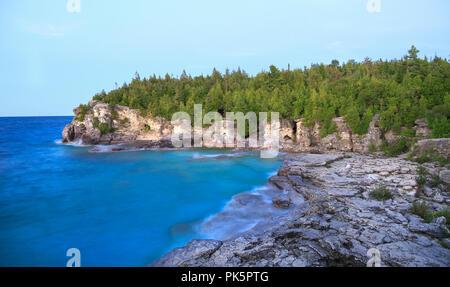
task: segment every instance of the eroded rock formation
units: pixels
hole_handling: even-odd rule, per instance
[[[124,142],[169,140],[173,134],[190,134],[193,144],[195,135],[194,130],[190,125],[183,125],[181,121],[172,123],[164,118],[156,117],[143,117],[138,110],[118,105],[113,107],[95,100],[88,103],[88,110],[84,112],[79,108],[74,109],[75,118],[72,123],[66,126],[62,133],[64,142],[81,142],[85,144],[110,144]],[[392,132],[384,133],[378,126],[379,116],[375,115],[369,126],[367,134],[362,135],[354,134],[344,119],[340,117],[332,120],[337,128],[335,132],[324,137],[320,137],[320,124],[316,122],[312,126],[306,124],[304,119],[298,119],[294,121],[280,120],[279,145],[281,151],[292,152],[324,153],[329,152],[365,152],[379,148],[384,140],[390,143],[394,142],[401,137]],[[265,141],[259,139],[256,147],[251,145],[248,138],[235,132],[237,128],[235,123],[225,120],[215,122],[208,127],[202,128],[203,137],[201,141],[201,146],[214,148],[233,147],[241,147],[237,143],[244,141],[244,147],[267,148],[272,145],[275,140],[269,136]],[[425,136],[431,134],[424,119],[416,121],[416,133],[421,136]],[[263,133],[270,135],[270,122]]]
[[[450,250],[441,245],[449,244],[448,235],[448,224],[445,217],[439,217],[428,223],[411,212],[412,202],[420,200],[415,197],[417,185],[414,179],[417,164],[400,159],[381,158],[355,154],[351,156],[337,155],[302,154],[289,156],[276,176],[272,177],[270,181],[280,189],[280,195],[275,195],[273,201],[274,205],[291,211],[285,215],[274,217],[262,227],[258,225],[246,232],[225,240],[193,240],[184,247],[176,248],[150,266],[350,266],[366,266],[369,259],[367,253],[369,249],[376,248],[381,252],[381,266],[450,266]],[[439,210],[449,205],[450,197],[437,188],[432,188],[429,194],[423,196],[419,199],[425,202],[434,210]],[[383,201],[378,201],[371,196],[370,192],[382,184],[391,190],[393,198]]]

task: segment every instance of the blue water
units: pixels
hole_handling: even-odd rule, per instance
[[[150,151],[107,153],[93,153],[88,151],[93,147],[81,147],[58,144],[63,127],[71,121],[72,117],[30,117],[26,118],[0,118],[0,266],[65,266],[68,259],[65,252],[70,248],[78,248],[81,252],[81,266],[146,266],[174,247],[183,245],[193,238],[204,237],[196,227],[207,217],[220,211],[234,195],[265,184],[269,174],[280,167],[281,160],[263,160],[255,156],[228,159],[192,160],[199,156],[226,152],[214,150],[162,151]]]

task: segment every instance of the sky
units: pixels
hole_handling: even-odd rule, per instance
[[[421,51],[421,56],[450,58],[450,0],[279,0],[275,1],[231,0],[224,1],[206,0],[132,0],[122,1],[100,0],[17,0],[0,2],[0,116],[47,116],[72,115],[72,108],[86,102],[102,90],[108,91],[131,80],[137,71],[141,77],[170,74],[178,77],[185,70],[193,76],[210,74],[214,67],[223,73],[227,67],[232,71],[239,67],[251,75],[268,69],[272,64],[280,68],[301,68],[316,63],[330,63],[333,58],[343,62],[352,59],[360,61],[367,57],[374,59],[388,59],[401,58],[413,44]]]

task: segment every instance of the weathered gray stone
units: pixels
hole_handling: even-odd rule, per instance
[[[441,171],[439,175],[440,179],[447,184],[450,185],[450,170],[446,169],[445,169]]]
[[[439,139],[427,139],[419,140],[414,147],[412,151],[414,156],[420,156],[423,154],[428,155],[431,151],[433,152],[433,156],[441,156],[447,159],[450,159],[450,138],[443,138]]]
[[[289,193],[289,196],[300,196],[306,201],[290,202],[296,207],[284,215],[273,219],[264,224],[264,228],[252,229],[236,237],[222,241],[222,245],[217,248],[206,248],[215,252],[207,252],[207,256],[199,255],[197,251],[187,252],[193,248],[188,245],[186,251],[176,251],[176,256],[170,253],[166,257],[165,261],[156,261],[155,266],[180,266],[179,262],[183,262],[182,266],[365,266],[368,260],[367,251],[372,248],[380,250],[382,266],[450,266],[450,251],[435,242],[442,240],[444,223],[441,217],[428,224],[420,217],[410,214],[411,203],[415,200],[414,196],[399,190],[394,193],[394,199],[382,202],[372,199],[368,194],[369,190],[384,182],[385,177],[380,177],[366,188],[361,188],[361,182],[374,171],[389,170],[400,170],[399,166],[409,170],[411,174],[393,173],[390,177],[392,181],[403,182],[415,177],[416,164],[396,158],[379,158],[353,154],[350,158],[337,155],[305,155],[288,156],[278,175],[272,178],[270,182],[277,183],[281,189],[296,190]],[[336,175],[350,165],[351,169],[344,175]],[[435,208],[439,209],[443,206],[438,204]]]
[[[288,195],[284,194],[277,196],[272,199],[273,205],[278,208],[286,209],[290,207],[291,203],[291,201]]]
[[[421,138],[426,138],[430,136],[431,135],[431,131],[429,127],[428,128],[428,123],[426,118],[421,118],[423,119],[417,119],[415,122],[415,126],[416,134],[415,132],[416,137]]]

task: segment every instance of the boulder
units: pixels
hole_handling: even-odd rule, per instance
[[[353,147],[352,142],[352,133],[350,128],[341,116],[338,118],[333,118],[333,122],[336,126],[336,132],[326,136],[327,137],[317,139],[318,143],[319,151],[322,152],[326,152],[331,150],[342,151],[352,151]]]
[[[369,125],[368,132],[364,135],[352,134],[353,151],[362,152],[368,152],[372,145],[377,149],[381,146],[382,142],[382,133],[378,126],[378,122],[380,118],[380,115],[375,115]]]
[[[429,127],[428,126],[428,122],[426,118],[421,118],[423,119],[417,119],[415,122],[415,127],[416,133],[415,131],[415,136],[419,138],[427,138],[431,135],[431,131]]]

